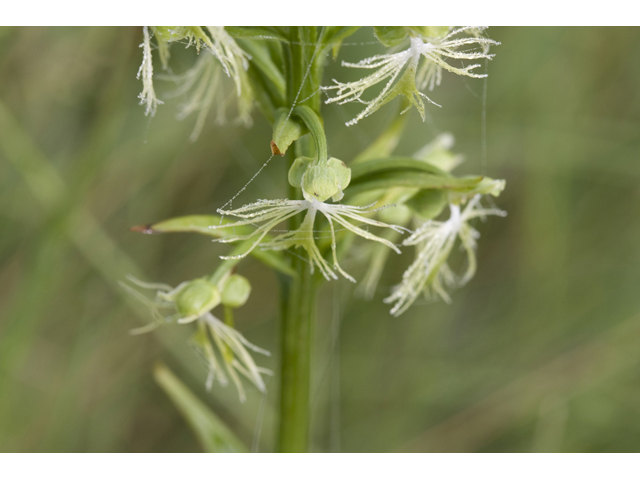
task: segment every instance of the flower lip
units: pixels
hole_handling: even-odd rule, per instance
[[[452,300],[445,289],[464,285],[474,276],[476,268],[475,248],[479,232],[466,223],[475,217],[484,218],[489,215],[506,216],[506,212],[495,208],[484,208],[480,206],[481,195],[476,194],[462,210],[458,204],[450,204],[450,218],[444,222],[431,220],[426,221],[411,235],[402,242],[404,246],[417,246],[416,258],[404,273],[401,283],[394,287],[390,296],[385,299],[385,303],[394,303],[390,313],[397,316],[408,309],[423,291],[428,298],[439,296],[448,303]],[[466,252],[468,264],[465,272],[460,277],[456,276],[447,263],[457,238],[459,239],[462,247]]]
[[[146,326],[131,331],[132,334],[146,333],[166,323],[185,323],[185,319],[196,321],[197,329],[191,340],[207,362],[209,372],[206,385],[209,390],[216,378],[221,386],[226,386],[230,377],[238,391],[240,401],[244,402],[246,397],[240,376],[244,376],[262,392],[267,391],[261,375],[271,375],[272,371],[257,366],[248,350],[268,356],[270,352],[250,343],[242,334],[213,315],[211,311],[220,301],[220,294],[215,286],[204,278],[182,283],[174,288],[164,284],[142,282],[129,275],[130,282],[141,288],[156,291],[156,297],[152,300],[125,283],[120,283],[131,295],[151,309],[155,321]],[[232,302],[234,308],[248,296],[246,285],[240,285],[241,294],[239,299],[236,284]],[[215,298],[215,302],[210,301],[211,296]],[[160,312],[173,312],[166,315]],[[185,313],[192,314],[185,318]]]
[[[342,62],[343,67],[373,69],[374,72],[354,82],[342,83],[334,79],[334,85],[320,88],[326,91],[336,90],[335,96],[327,99],[325,103],[338,103],[357,102],[367,105],[355,118],[345,124],[351,126],[374,112],[398,95],[406,96],[411,106],[415,106],[424,121],[426,118],[424,101],[437,105],[426,95],[420,91],[428,87],[430,91],[441,82],[443,69],[461,75],[477,78],[483,78],[487,76],[472,71],[480,66],[479,62],[459,69],[447,63],[446,59],[466,60],[490,59],[494,56],[488,53],[488,47],[500,43],[479,35],[484,28],[462,27],[439,37],[424,37],[412,34],[409,48],[399,53],[376,55],[354,63]],[[363,100],[362,96],[367,89],[384,81],[387,81],[381,92],[371,100]],[[459,50],[467,45],[475,45],[483,49],[480,51]],[[457,35],[470,32],[471,36],[456,38]],[[423,65],[419,68],[420,57],[424,57]]]
[[[223,243],[247,240],[258,237],[247,251],[239,255],[221,258],[243,258],[259,245],[262,249],[283,250],[291,248],[303,248],[308,254],[311,272],[317,267],[327,280],[334,280],[338,278],[334,270],[349,280],[355,282],[355,279],[345,272],[340,266],[337,259],[336,225],[366,239],[381,243],[401,254],[397,246],[391,242],[351,223],[353,220],[362,224],[392,229],[401,233],[410,231],[400,226],[388,224],[362,216],[388,207],[371,208],[374,204],[360,207],[340,204],[328,204],[312,197],[306,200],[261,200],[234,210],[217,210],[222,215],[232,215],[242,219],[234,223],[209,226],[213,229],[228,228],[245,225],[253,225],[257,228],[252,233],[244,235],[231,235],[214,240]],[[262,241],[274,227],[289,218],[306,211],[304,220],[297,229],[280,234],[265,242]],[[329,233],[333,262],[333,269],[323,256],[315,242],[317,233]],[[318,211],[327,219],[330,228],[328,232],[314,230],[315,219]]]

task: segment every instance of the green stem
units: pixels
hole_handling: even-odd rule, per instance
[[[316,157],[314,162],[314,166],[322,165],[326,165],[328,160],[328,153],[326,137],[322,121],[319,115],[309,107],[305,105],[294,107],[293,114],[302,120],[313,138],[316,149]]]
[[[232,307],[224,306],[223,310],[224,312],[224,323],[231,327],[234,328],[234,320],[233,309]]]
[[[280,417],[278,447],[279,452],[308,452],[310,405],[309,400],[310,380],[311,344],[315,313],[316,283],[305,260],[295,258],[294,267],[299,275],[298,280],[283,276],[283,297],[282,312]]]
[[[278,452],[308,452],[310,419],[310,370],[312,337],[315,313],[315,303],[318,278],[311,274],[308,262],[304,258],[294,255],[291,259],[291,267],[298,274],[294,277],[279,275],[282,295],[280,412],[278,438]],[[301,103],[307,107],[302,109],[302,120],[310,109],[314,115],[313,123],[322,122],[318,114],[319,102],[314,98],[307,98],[317,87],[322,68],[313,69],[308,67],[315,56],[313,46],[316,40],[315,27],[291,27],[290,32],[291,43],[285,46],[284,50],[287,84],[287,100],[291,106]],[[313,146],[304,138],[299,138],[290,151],[290,165],[298,155],[312,156]],[[301,190],[290,186],[289,199],[301,198]],[[289,229],[293,230],[299,227],[301,219],[294,217],[289,221]],[[315,148],[326,155],[326,139],[323,146]]]

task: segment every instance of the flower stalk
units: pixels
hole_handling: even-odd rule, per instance
[[[315,302],[318,281],[303,258],[298,256],[291,256],[292,268],[298,273],[293,279],[279,275],[281,291],[281,331],[280,360],[281,364],[280,409],[277,450],[281,452],[308,452],[310,417],[310,390],[312,334],[315,316]],[[284,50],[289,79],[287,93],[289,104],[295,106],[299,98],[305,99],[308,94],[312,93],[314,84],[319,86],[322,72],[309,67],[316,54],[309,51],[308,45],[313,45],[317,39],[315,28],[291,27],[291,43]],[[307,142],[297,142],[296,148],[290,151],[290,167],[296,159],[293,153],[296,149],[304,155],[311,156],[311,149]],[[315,116],[319,118],[319,97],[306,101],[307,108],[315,108]],[[302,199],[302,191],[290,185],[289,190],[289,199]],[[300,225],[300,219],[292,216],[289,220],[289,230],[296,230]],[[298,112],[302,111],[303,120],[308,125],[313,117],[309,112],[298,107]],[[324,149],[326,157],[326,138]]]

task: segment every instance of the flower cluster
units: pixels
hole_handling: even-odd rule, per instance
[[[218,210],[219,214],[236,216],[242,219],[234,223],[210,226],[214,229],[228,229],[236,226],[253,225],[257,228],[250,234],[225,236],[218,241],[225,243],[246,240],[257,237],[252,246],[244,253],[235,257],[220,257],[224,259],[245,257],[258,245],[264,249],[279,250],[302,247],[308,254],[311,272],[317,267],[324,277],[329,280],[338,278],[334,270],[349,280],[355,282],[353,278],[341,268],[337,259],[336,232],[335,223],[361,237],[385,245],[398,253],[401,251],[389,240],[375,235],[350,221],[355,221],[361,224],[393,229],[398,232],[409,231],[402,227],[388,224],[368,218],[362,215],[373,213],[381,209],[371,209],[372,205],[364,206],[354,206],[325,203],[331,196],[335,200],[341,198],[350,178],[350,170],[339,160],[332,158],[328,160],[328,166],[314,166],[310,159],[302,157],[295,161],[289,175],[290,182],[302,188],[306,200],[261,200],[234,210]],[[316,216],[319,211],[328,222],[333,260],[333,270],[321,253],[316,241],[318,231],[314,230]],[[278,235],[267,242],[261,243],[267,234],[277,225],[305,211],[305,217],[297,229]]]
[[[467,223],[474,218],[484,218],[489,215],[506,216],[506,212],[495,208],[483,208],[480,204],[481,194],[473,197],[462,210],[459,204],[450,204],[450,218],[444,221],[427,220],[411,235],[403,241],[403,245],[416,247],[416,259],[403,274],[402,282],[394,288],[392,294],[385,299],[385,303],[395,303],[390,312],[394,315],[399,315],[408,309],[422,292],[429,299],[437,295],[447,302],[451,301],[446,289],[466,284],[475,274],[476,267],[475,248],[479,232]],[[463,275],[457,277],[447,263],[457,238],[467,255],[467,268]]]
[[[471,60],[490,59],[494,56],[488,53],[488,47],[499,43],[481,36],[483,28],[464,27],[456,29],[452,29],[440,36],[426,36],[441,33],[433,30],[423,31],[407,28],[406,34],[410,39],[409,49],[396,53],[378,55],[353,63],[343,62],[342,66],[374,70],[372,74],[353,82],[343,83],[333,79],[335,85],[322,88],[326,91],[336,91],[335,96],[328,99],[326,103],[338,103],[357,102],[367,105],[355,118],[345,124],[348,126],[355,124],[397,96],[402,94],[408,100],[409,106],[405,111],[415,106],[424,121],[425,117],[424,100],[436,105],[428,96],[420,91],[428,87],[430,91],[441,82],[443,69],[457,74],[475,78],[482,78],[487,75],[474,72],[481,64],[475,63],[459,68],[450,64],[447,60]],[[382,90],[373,100],[365,100],[361,97],[369,88],[386,81]],[[481,50],[460,50],[471,45],[479,46]],[[420,67],[420,58],[425,59]]]
[[[239,275],[226,275],[217,285],[205,278],[184,282],[174,288],[165,284],[142,282],[130,276],[130,282],[141,288],[156,291],[155,297],[149,298],[128,284],[121,284],[132,296],[140,301],[150,309],[154,321],[147,326],[132,330],[132,334],[145,333],[167,323],[183,324],[193,322],[197,322],[197,330],[191,341],[204,358],[208,366],[209,372],[206,385],[210,390],[215,379],[220,385],[227,386],[229,377],[238,390],[240,401],[244,402],[246,398],[240,375],[244,376],[262,392],[267,391],[261,375],[270,375],[271,371],[257,366],[248,350],[267,355],[271,353],[252,344],[228,322],[223,322],[210,312],[221,303],[227,309],[238,308],[246,302],[251,288],[248,281]]]
[[[157,75],[156,78],[171,81],[177,85],[176,89],[167,95],[167,98],[184,96],[188,99],[180,108],[177,118],[182,119],[197,111],[196,125],[190,139],[197,139],[212,105],[217,104],[217,122],[224,122],[226,109],[234,96],[238,101],[237,109],[240,121],[247,125],[251,122],[250,114],[253,103],[253,97],[247,74],[250,56],[240,48],[232,37],[221,27],[206,27],[206,31],[201,27],[143,27],[144,40],[141,46],[143,50],[143,61],[138,72],[138,78],[142,78],[143,90],[139,96],[141,104],[145,105],[145,114],[153,116],[159,104],[164,103],[156,97],[153,81],[154,75],[152,57],[151,32],[155,34],[158,45],[159,55],[163,69],[168,70],[169,44],[180,41],[187,41],[187,47],[194,44],[198,51],[204,50],[192,68],[179,75],[169,74]],[[225,75],[233,81],[235,95],[224,94],[223,79]]]

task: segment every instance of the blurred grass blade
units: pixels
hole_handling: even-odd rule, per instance
[[[154,370],[154,377],[159,386],[163,389],[183,416],[193,431],[204,451],[210,453],[228,453],[247,452],[247,448],[211,410],[188,389],[164,364],[158,363]]]

